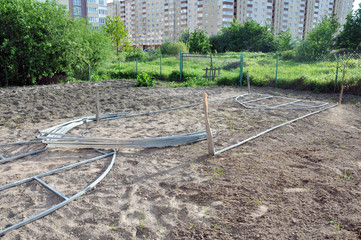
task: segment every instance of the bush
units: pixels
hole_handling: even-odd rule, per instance
[[[137,81],[136,86],[139,87],[154,87],[156,86],[155,83],[154,77],[152,77],[148,74],[144,72],[140,74],[138,74],[137,79]]]
[[[283,51],[281,54],[281,59],[284,60],[291,60],[295,58],[295,52],[293,50],[289,50],[287,51]]]
[[[147,56],[146,55],[141,48],[137,48],[133,49],[125,54],[125,60],[128,61],[136,61],[134,60],[138,59],[138,61],[142,61],[146,60]]]
[[[183,52],[188,52],[188,50],[186,44],[182,42],[171,42],[167,41],[160,46],[162,54],[177,55],[182,51]]]
[[[60,74],[70,76],[77,78],[87,79],[88,66],[92,71],[109,58],[111,51],[111,44],[109,38],[103,29],[96,30],[91,28],[84,19],[72,19],[66,9],[58,5],[52,1],[39,2],[34,0],[20,0],[14,1],[0,0],[0,66],[7,66],[9,85],[26,85],[40,83],[46,78],[55,76]]]

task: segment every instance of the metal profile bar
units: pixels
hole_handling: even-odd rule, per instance
[[[11,157],[2,159],[1,161],[0,159],[0,164],[1,164],[15,160],[21,158],[31,155],[32,155],[43,152],[47,150],[47,148],[45,148],[43,149],[38,150],[31,152],[27,153],[18,155],[16,156]]]
[[[74,168],[81,165],[95,161],[109,156],[113,154],[113,152],[111,153],[93,158],[89,159],[79,162],[69,165],[56,169],[43,173],[37,175],[32,177],[28,178],[15,182],[11,183],[6,185],[0,186],[0,191],[2,191],[9,188],[25,183],[31,181],[36,177],[40,178],[46,176],[61,172],[67,170]]]
[[[39,140],[32,140],[32,141],[16,142],[10,143],[0,144],[0,147],[5,146],[14,145],[29,144],[42,142]]]
[[[218,151],[216,151],[214,155],[217,155],[226,151],[244,144],[256,138],[274,130],[281,127],[294,122],[302,119],[315,114],[325,111],[329,109],[337,106],[337,104],[336,104],[329,107],[307,114],[295,119],[289,121],[276,126],[266,130],[258,134],[244,140],[235,144]]]
[[[258,101],[267,99],[275,97],[273,96],[266,96],[268,97],[259,98],[251,100],[244,102],[242,103],[245,104]]]
[[[4,160],[7,159],[2,155],[0,155],[0,158]]]
[[[35,176],[33,179],[35,180],[51,191],[53,192],[65,200],[69,199],[63,194],[55,189],[45,182],[39,178]]]
[[[0,236],[1,236],[12,230],[16,229],[27,224],[43,217],[55,211],[69,203],[75,199],[79,197],[95,186],[97,184],[108,174],[112,167],[113,167],[116,156],[116,152],[114,152],[109,155],[113,155],[112,159],[106,170],[94,181],[89,185],[85,188],[76,194],[64,201],[34,216],[24,220],[7,228],[3,229],[5,230],[0,231]]]
[[[271,109],[281,107],[279,106],[283,106],[295,103],[300,101],[302,100],[294,100],[294,101],[281,104],[273,106],[270,106]]]

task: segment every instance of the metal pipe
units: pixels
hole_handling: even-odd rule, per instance
[[[33,140],[31,141],[20,142],[16,142],[10,143],[0,144],[0,147],[5,146],[14,145],[29,144],[35,143],[39,143],[42,141],[40,140]]]
[[[66,196],[55,189],[39,178],[35,176],[33,179],[37,181],[45,187],[59,196],[65,200],[69,199]]]
[[[64,206],[85,193],[96,185],[108,174],[112,167],[113,167],[116,156],[116,152],[113,152],[113,157],[110,163],[107,168],[98,178],[85,188],[76,194],[64,201],[55,206],[48,209],[34,216],[24,220],[7,228],[3,229],[5,230],[0,231],[0,236],[1,236],[10,231],[18,228],[27,224],[43,217],[55,211]]]
[[[300,117],[286,122],[271,128],[264,131],[258,134],[244,140],[235,144],[218,151],[216,151],[214,155],[218,155],[219,154],[246,143],[256,138],[274,130],[281,127],[294,122],[302,119],[307,117],[321,112],[337,106],[337,104],[336,104],[329,107],[313,112]]]
[[[11,157],[0,160],[0,164],[6,163],[17,159],[32,155],[43,152],[47,150],[47,148],[42,149],[31,152],[27,153],[18,155]]]
[[[89,159],[79,162],[69,165],[56,169],[43,173],[37,175],[32,177],[28,178],[15,182],[11,183],[6,185],[0,186],[0,191],[22,184],[28,182],[32,181],[35,178],[33,177],[38,177],[38,178],[50,175],[67,170],[74,168],[81,165],[95,161],[109,156],[113,154],[113,152],[111,153],[93,158]]]

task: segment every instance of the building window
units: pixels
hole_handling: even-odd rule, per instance
[[[99,19],[95,17],[90,17],[89,20],[89,22],[99,22]]]
[[[77,16],[81,15],[81,7],[74,7],[73,10],[75,16]]]
[[[87,0],[88,3],[97,3],[97,0]]]
[[[88,12],[91,13],[98,13],[98,9],[96,8],[88,8]]]
[[[73,0],[73,5],[81,6],[81,0]]]

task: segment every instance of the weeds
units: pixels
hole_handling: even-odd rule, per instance
[[[346,169],[344,172],[344,180],[349,181],[352,175],[352,173],[349,175],[348,176]]]

